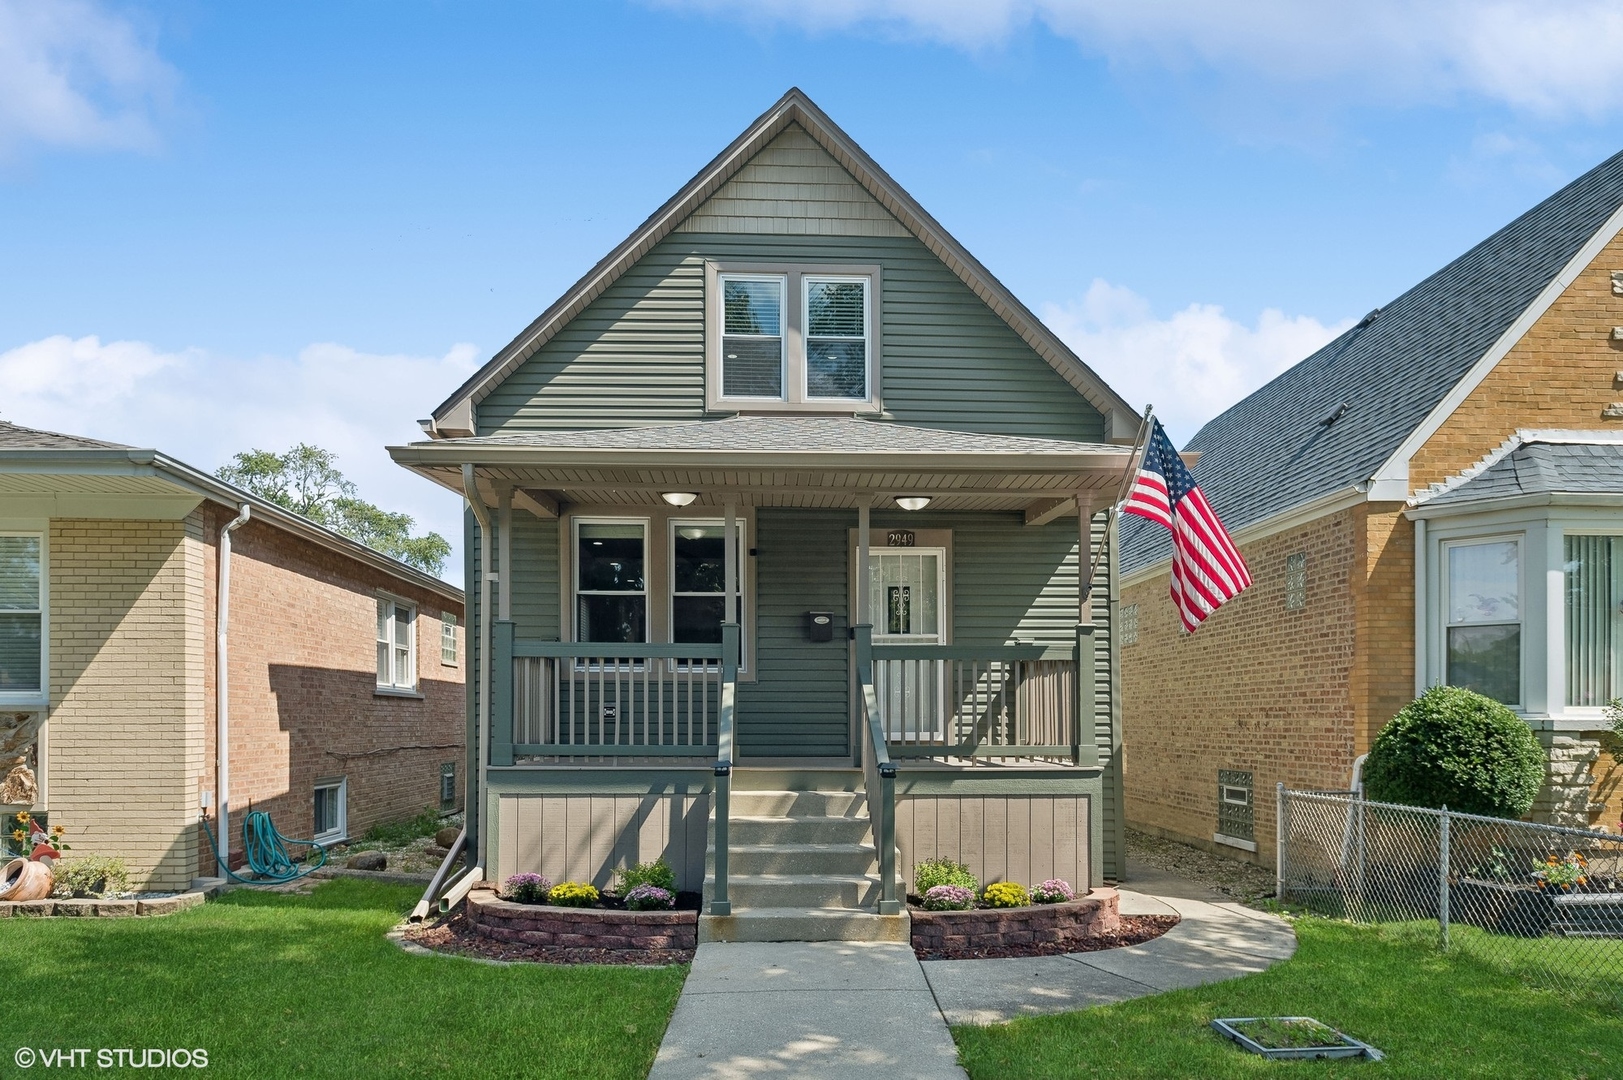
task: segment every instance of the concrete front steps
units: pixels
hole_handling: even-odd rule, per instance
[[[908,942],[911,933],[908,915],[878,916],[878,860],[859,771],[851,770],[796,771],[735,769],[731,798],[729,895],[733,913],[727,916],[700,915],[699,941],[867,941]],[[714,881],[714,843],[707,858],[707,881]]]

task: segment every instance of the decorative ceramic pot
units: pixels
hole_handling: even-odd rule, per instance
[[[0,873],[0,902],[18,902],[47,899],[54,888],[54,875],[51,868],[43,862],[20,859],[12,859]]]

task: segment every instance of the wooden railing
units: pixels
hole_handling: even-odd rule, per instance
[[[872,645],[873,688],[891,757],[1066,758],[1077,761],[1085,743],[1091,744],[1092,732],[1084,734],[1079,723],[1079,671],[1092,670],[1083,664],[1081,647],[1029,645],[1000,646]]]
[[[729,683],[736,678],[736,661],[729,671],[724,644],[645,644],[615,645],[512,640],[512,623],[495,623],[493,649],[497,679],[493,691],[491,765],[512,764],[514,757],[715,757],[719,741],[724,700]]]

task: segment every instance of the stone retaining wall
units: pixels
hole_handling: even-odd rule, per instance
[[[908,910],[912,921],[912,944],[915,949],[987,948],[1055,942],[1063,939],[1099,936],[1119,930],[1118,892],[1111,888],[1098,888],[1081,898],[1066,903],[1005,909],[980,909],[965,911],[928,911],[913,907]]]
[[[51,899],[17,902],[0,902],[0,917],[128,917],[165,915],[203,904],[207,894],[203,892],[190,892],[174,896],[149,899]]]
[[[466,914],[470,926],[481,936],[520,944],[628,950],[667,950],[696,949],[698,911],[654,911],[642,912],[518,904],[500,900],[493,892],[479,891],[468,895]]]

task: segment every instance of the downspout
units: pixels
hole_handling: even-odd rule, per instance
[[[466,821],[472,827],[469,850],[470,864],[483,867],[487,848],[480,804],[487,793],[490,719],[490,651],[491,621],[489,584],[492,578],[491,514],[478,492],[472,463],[462,467],[464,492],[480,531],[480,565],[478,587],[479,623],[477,635],[479,659],[475,676],[479,704],[477,738],[477,794],[467,799]]]
[[[217,631],[216,650],[216,741],[217,757],[216,772],[218,837],[221,857],[227,862],[223,869],[228,869],[231,839],[229,814],[230,804],[229,715],[229,658],[228,637],[232,543],[231,534],[250,519],[250,505],[243,502],[236,517],[221,528],[219,539],[216,626]]]

